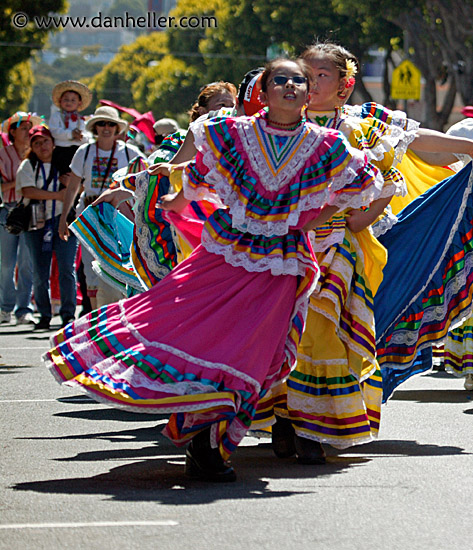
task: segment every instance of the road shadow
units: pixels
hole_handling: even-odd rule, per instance
[[[76,411],[61,412],[53,414],[52,416],[57,417],[72,418],[96,421],[101,420],[111,420],[127,422],[140,422],[167,419],[170,415],[160,414],[152,414],[134,413],[108,407],[97,409],[91,409]],[[98,404],[94,401],[91,401],[91,404]]]
[[[454,389],[429,389],[427,390],[396,390],[390,399],[397,401],[412,401],[420,403],[467,403],[473,399],[473,392],[468,392],[463,389],[456,390]]]
[[[337,455],[346,453],[351,454],[369,455],[404,456],[408,457],[431,456],[462,455],[471,455],[463,448],[454,446],[429,444],[424,444],[411,440],[379,440],[364,444],[355,446],[345,450],[340,450],[332,449],[326,454],[333,453]]]
[[[76,477],[21,483],[11,486],[14,491],[31,491],[49,494],[76,494],[80,495],[93,494],[103,495],[114,501],[142,501],[173,505],[186,505],[205,504],[226,500],[259,499],[288,497],[300,494],[315,493],[324,489],[319,486],[320,479],[339,474],[352,467],[360,467],[371,459],[354,458],[343,460],[329,458],[327,464],[322,466],[303,466],[296,463],[295,459],[280,460],[274,457],[267,445],[240,447],[231,459],[237,473],[237,483],[212,484],[188,478],[184,473],[184,454],[175,455],[184,451],[175,451],[173,456],[155,458],[118,466],[105,473],[88,477]],[[281,479],[304,480],[304,490],[271,490],[270,485],[271,481]]]
[[[15,374],[19,372],[23,369],[26,369],[35,368],[34,366],[30,365],[0,365],[0,375],[3,374]]]

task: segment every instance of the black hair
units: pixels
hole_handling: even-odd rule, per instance
[[[340,78],[347,76],[347,67],[346,62],[349,60],[353,62],[356,66],[359,74],[360,70],[360,64],[356,56],[340,45],[329,42],[320,42],[307,47],[301,55],[300,58],[308,62],[315,57],[325,57],[331,61],[337,68],[340,74]]]

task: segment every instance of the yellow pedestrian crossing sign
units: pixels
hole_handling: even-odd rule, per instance
[[[391,95],[391,99],[419,100],[421,96],[421,72],[410,60],[405,60],[392,72]]]

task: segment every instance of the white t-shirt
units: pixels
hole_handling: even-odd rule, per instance
[[[122,140],[117,140],[114,155],[111,164],[107,179],[103,182],[112,150],[107,151],[98,149],[98,156],[96,142],[83,145],[77,150],[71,162],[70,168],[75,175],[83,179],[84,191],[81,200],[83,200],[83,196],[98,196],[109,187],[112,181],[112,176],[115,171],[119,169],[127,166],[129,162],[138,156],[145,158],[140,150],[136,147],[132,145],[126,145]],[[126,154],[125,146],[129,154]]]
[[[16,190],[21,193],[21,189],[28,187],[35,187],[49,191],[58,191],[60,184],[58,177],[60,173],[57,173],[57,177],[51,179],[46,189],[44,189],[45,180],[47,181],[49,177],[51,168],[51,163],[43,163],[44,173],[45,178],[39,164],[34,169],[29,159],[25,159],[21,163],[16,175]],[[63,202],[58,200],[45,200],[45,217],[47,221],[53,217],[53,209],[54,211],[54,218],[62,213]],[[28,198],[24,202],[29,203]]]
[[[51,115],[48,124],[48,126],[54,138],[55,145],[61,147],[79,146],[88,142],[89,134],[85,130],[85,123],[82,117],[78,114],[76,120],[69,119],[68,126],[66,129],[64,115],[60,109],[56,106],[52,104],[51,111]],[[74,129],[78,129],[82,132],[83,136],[82,140],[77,140],[73,139],[72,133]]]

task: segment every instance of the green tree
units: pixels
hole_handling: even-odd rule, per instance
[[[140,37],[132,44],[122,47],[119,52],[107,66],[91,80],[91,87],[99,99],[106,98],[128,107],[133,107],[142,112],[152,109],[156,117],[167,116],[177,116],[187,111],[194,101],[202,84],[209,82],[208,71],[201,44],[214,29],[193,29],[171,28],[164,32],[155,32]],[[204,8],[199,0],[181,0],[171,15],[177,18],[184,16],[215,15],[224,5],[223,0],[208,0]]]
[[[401,38],[396,45],[403,48],[411,59],[419,68],[425,81],[424,88],[424,98],[426,106],[425,121],[427,126],[441,130],[447,122],[453,107],[457,89],[466,105],[473,102],[473,0],[405,0],[401,3],[388,0],[337,0],[345,11],[353,13],[356,18],[362,18],[373,12],[382,14],[382,18],[398,27]],[[442,103],[438,109],[437,86],[439,82],[447,85],[447,92]]]
[[[34,64],[33,69],[34,83],[33,92],[33,96],[29,106],[30,110],[43,114],[48,118],[52,101],[51,94],[53,87],[59,82],[72,79],[81,81],[87,84],[90,79],[101,70],[104,64],[88,62],[83,55],[70,55],[57,58],[51,65],[41,62]],[[93,101],[85,113],[93,112],[95,105]]]
[[[117,55],[105,66],[101,72],[94,76],[90,83],[91,88],[99,99],[108,99],[124,106],[131,107],[134,103],[132,85],[148,67],[152,66],[167,54],[167,38],[165,33],[157,32],[141,36],[133,43],[121,47]]]
[[[161,59],[159,63],[146,69],[140,76],[133,85],[134,107],[143,113],[148,110],[152,111],[156,119],[168,116],[173,117],[190,108],[197,95],[198,90],[201,84],[201,74],[195,66],[187,64],[182,60],[178,59],[171,55],[167,55]]]
[[[16,110],[22,103],[15,105],[5,98],[11,94],[11,85],[15,83],[18,74],[22,74],[22,66],[24,71],[26,66],[22,64],[19,69],[13,70],[17,65],[29,60],[33,52],[39,50],[45,44],[49,31],[45,29],[39,29],[34,23],[34,17],[43,16],[53,12],[59,13],[65,10],[66,4],[65,0],[43,0],[39,3],[35,0],[3,0],[0,7],[0,41],[3,45],[0,49],[0,98],[4,98],[3,103],[9,106],[5,108]],[[13,18],[19,11],[27,15],[29,22],[24,28],[14,27]],[[0,116],[4,118],[11,113],[1,108]],[[26,20],[19,18],[18,23],[22,24]],[[20,84],[27,86],[27,78]],[[19,101],[24,103],[24,98],[19,98]],[[33,84],[30,79],[29,84]]]
[[[27,60],[15,65],[9,72],[7,78],[7,84],[0,99],[0,111],[3,120],[18,110],[27,110],[29,101],[32,93],[33,73],[30,60]]]

